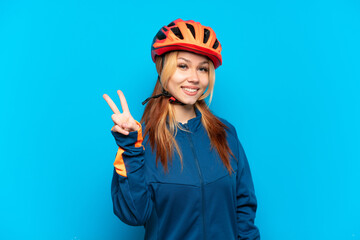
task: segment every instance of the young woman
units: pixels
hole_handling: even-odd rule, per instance
[[[126,100],[122,92],[118,91],[123,112],[121,113],[108,95],[104,94],[104,98],[114,113],[112,117],[114,124],[111,130],[119,147],[114,164],[115,166],[111,190],[114,212],[122,221],[130,225],[145,225],[145,239],[173,240],[204,239],[219,240],[242,239],[260,239],[258,228],[254,224],[257,204],[249,166],[243,149],[238,139],[235,128],[227,121],[213,115],[204,101],[205,97],[212,97],[215,78],[215,69],[222,64],[221,46],[213,30],[197,22],[178,19],[160,29],[154,39],[151,52],[159,76],[151,97],[146,100],[147,105],[140,123],[134,120],[130,113]]]

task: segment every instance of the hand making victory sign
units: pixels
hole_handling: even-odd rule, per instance
[[[112,100],[107,94],[104,94],[103,97],[106,101],[112,110],[114,114],[111,116],[114,123],[115,124],[112,129],[113,132],[117,132],[128,136],[129,132],[136,131],[140,128],[139,127],[134,119],[131,115],[128,107],[126,99],[122,91],[118,90],[117,92],[119,96],[121,105],[123,112],[124,113],[120,113],[120,112],[116,105]]]

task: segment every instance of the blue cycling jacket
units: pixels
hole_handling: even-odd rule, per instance
[[[210,141],[206,131],[201,122],[201,113],[196,109],[196,117],[181,125],[187,132],[179,129],[175,138],[183,155],[183,170],[178,155],[174,153],[172,161],[169,161],[169,172],[165,173],[161,163],[156,166],[156,153],[152,151],[146,136],[143,142],[142,131],[130,132],[127,136],[116,132],[112,132],[119,147],[114,164],[115,168],[111,188],[114,212],[124,223],[135,226],[144,225],[145,229],[145,240],[226,240],[239,239],[256,240],[260,239],[259,231],[254,222],[257,205],[253,184],[248,162],[243,149],[238,139],[235,128],[228,122],[219,118],[227,127],[227,138],[229,146],[236,159],[231,156],[231,163],[234,173],[230,175],[220,158],[216,150],[211,148]]]

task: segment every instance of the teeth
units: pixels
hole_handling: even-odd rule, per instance
[[[197,90],[198,89],[185,88],[183,89],[189,92],[196,92]]]

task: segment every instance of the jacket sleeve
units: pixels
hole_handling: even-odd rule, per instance
[[[237,213],[238,239],[245,240],[260,240],[260,234],[258,229],[254,223],[257,207],[257,202],[253,183],[250,170],[248,161],[243,148],[236,135],[238,147],[238,152],[237,156],[238,162],[237,177],[236,181],[237,181],[236,191],[237,195]]]
[[[112,132],[116,142],[119,147],[116,156],[114,164],[114,170],[111,188],[111,193],[113,204],[113,209],[116,216],[125,223],[134,226],[144,225],[148,218],[150,217],[153,205],[151,197],[151,193],[148,189],[145,179],[144,160],[144,148],[142,144],[143,139],[142,134],[141,125],[137,123],[140,127],[139,131],[130,132],[129,135],[124,135],[117,132]]]

